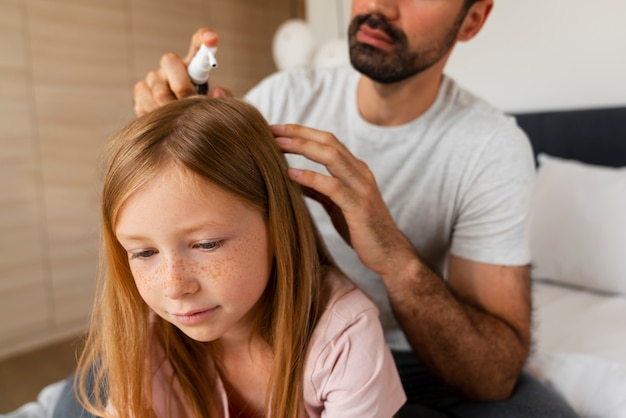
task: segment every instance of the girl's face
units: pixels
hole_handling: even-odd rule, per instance
[[[268,283],[273,255],[270,246],[266,221],[263,215],[222,189],[203,179],[189,181],[189,174],[181,174],[181,170],[170,166],[127,200],[121,208],[116,226],[116,237],[127,251],[131,270],[137,287],[143,299],[154,312],[177,327],[194,340],[207,342],[225,337],[248,338],[252,320],[262,307],[256,306]]]

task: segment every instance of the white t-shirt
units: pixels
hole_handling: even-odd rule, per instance
[[[458,86],[452,79],[444,77],[438,96],[432,106],[420,117],[404,125],[392,127],[382,127],[366,122],[359,113],[356,100],[357,85],[360,74],[350,67],[313,70],[299,69],[276,73],[264,80],[247,94],[246,99],[260,110],[270,123],[296,123],[331,132],[358,158],[366,162],[374,174],[383,197],[396,224],[411,242],[421,257],[435,272],[445,278],[448,253],[479,262],[504,265],[523,265],[529,262],[527,217],[530,194],[535,173],[531,146],[526,136],[513,119]],[[336,232],[329,218],[320,205],[310,200],[309,208],[337,263],[375,302],[379,308],[387,342],[393,350],[410,350],[409,345],[392,313],[386,291],[381,279],[362,264],[354,252]],[[325,169],[298,156],[288,156],[290,166],[320,170]]]

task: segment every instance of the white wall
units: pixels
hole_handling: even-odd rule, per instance
[[[457,46],[447,67],[447,72],[468,88],[506,111],[524,111],[626,105],[626,0],[495,0],[495,6],[485,27],[475,39]],[[307,0],[307,17],[318,39],[323,42],[334,36],[344,36],[349,18],[349,0]]]
[[[339,38],[343,39],[347,37],[347,30],[350,19],[350,12],[351,0],[306,0],[306,6],[305,11],[306,19],[310,25],[319,43],[323,43],[335,39]]]
[[[464,85],[495,104],[509,111],[521,111],[626,105],[626,0],[495,0],[495,6],[486,25],[478,36],[470,42],[457,45],[446,71]]]

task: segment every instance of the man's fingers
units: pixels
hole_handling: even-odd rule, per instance
[[[202,44],[204,44],[209,47],[217,47],[219,40],[218,34],[207,28],[199,28],[192,36],[190,46],[186,56],[183,61],[188,64],[196,53],[200,48]]]
[[[302,191],[305,196],[310,198],[316,201],[321,204],[326,211],[330,213],[336,205],[328,196],[312,188],[307,186],[302,185]]]
[[[312,161],[325,166],[329,173],[338,179],[346,185],[356,190],[363,190],[363,181],[368,181],[363,176],[362,170],[369,170],[360,160],[355,157],[338,141],[332,135],[318,131],[315,136],[316,140],[310,134],[306,139],[295,137],[277,137],[276,141],[279,146],[284,152],[301,155]]]
[[[157,105],[161,106],[174,100],[175,100],[175,96],[170,87],[163,70],[159,69],[159,70],[150,71],[147,76],[145,80]]]
[[[343,182],[335,176],[330,176],[313,171],[294,168],[289,168],[288,173],[290,178],[303,186],[312,190],[307,192],[309,196],[314,198],[322,204],[328,212],[334,204],[342,210],[345,210],[355,205],[359,205],[358,198],[353,189],[349,187]],[[318,192],[315,194],[311,191]]]
[[[300,125],[290,124],[283,125],[273,125],[272,130],[276,137],[277,142],[282,149],[287,152],[302,155],[313,161],[327,166],[329,170],[352,167],[357,170],[360,169],[360,162],[348,149],[344,144],[335,137],[332,133],[315,129]]]
[[[209,29],[201,28],[193,34],[187,55],[184,59],[173,53],[165,53],[160,60],[160,68],[149,72],[145,78],[135,84],[134,89],[135,113],[140,116],[172,101],[197,94],[194,86],[187,72],[187,66],[202,44],[212,47],[217,46],[218,40],[217,34]],[[228,89],[216,89],[212,92],[211,97],[233,96]]]
[[[135,84],[134,89],[134,98],[135,102],[134,109],[136,115],[140,116],[153,110],[159,107],[159,106],[154,99],[152,92],[152,90],[149,86],[146,80],[141,80]]]
[[[336,230],[348,245],[351,245],[350,230],[345,217],[340,207],[335,204],[329,197],[312,188],[306,186],[302,186],[303,194],[321,204],[329,216]]]
[[[195,88],[188,74],[186,64],[175,53],[168,53],[163,56],[160,63],[162,72],[167,80],[170,90],[176,98],[181,99],[196,94]]]
[[[280,136],[292,138],[300,138],[322,144],[334,146],[343,151],[348,149],[331,133],[301,125],[293,124],[278,124],[271,126],[273,132],[277,137]]]

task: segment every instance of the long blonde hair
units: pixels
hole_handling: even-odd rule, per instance
[[[85,349],[80,359],[75,388],[81,404],[94,415],[107,416],[107,401],[125,415],[138,418],[155,416],[151,408],[150,365],[146,362],[157,333],[180,384],[188,405],[195,417],[220,417],[224,412],[215,390],[217,368],[206,361],[212,343],[195,342],[165,320],[152,318],[134,283],[126,253],[116,239],[114,228],[121,207],[129,197],[153,178],[165,164],[172,162],[206,179],[247,202],[266,216],[275,259],[270,280],[262,298],[265,307],[256,322],[254,333],[270,345],[274,356],[266,400],[266,415],[297,418],[302,400],[304,361],[308,342],[325,304],[323,280],[328,270],[336,268],[307,211],[300,188],[288,178],[286,162],[266,121],[254,107],[239,100],[230,98],[210,99],[197,97],[174,102],[136,119],[112,139],[105,153],[101,210],[102,222],[101,275]],[[89,370],[94,374],[96,390],[91,394],[89,387]]]

